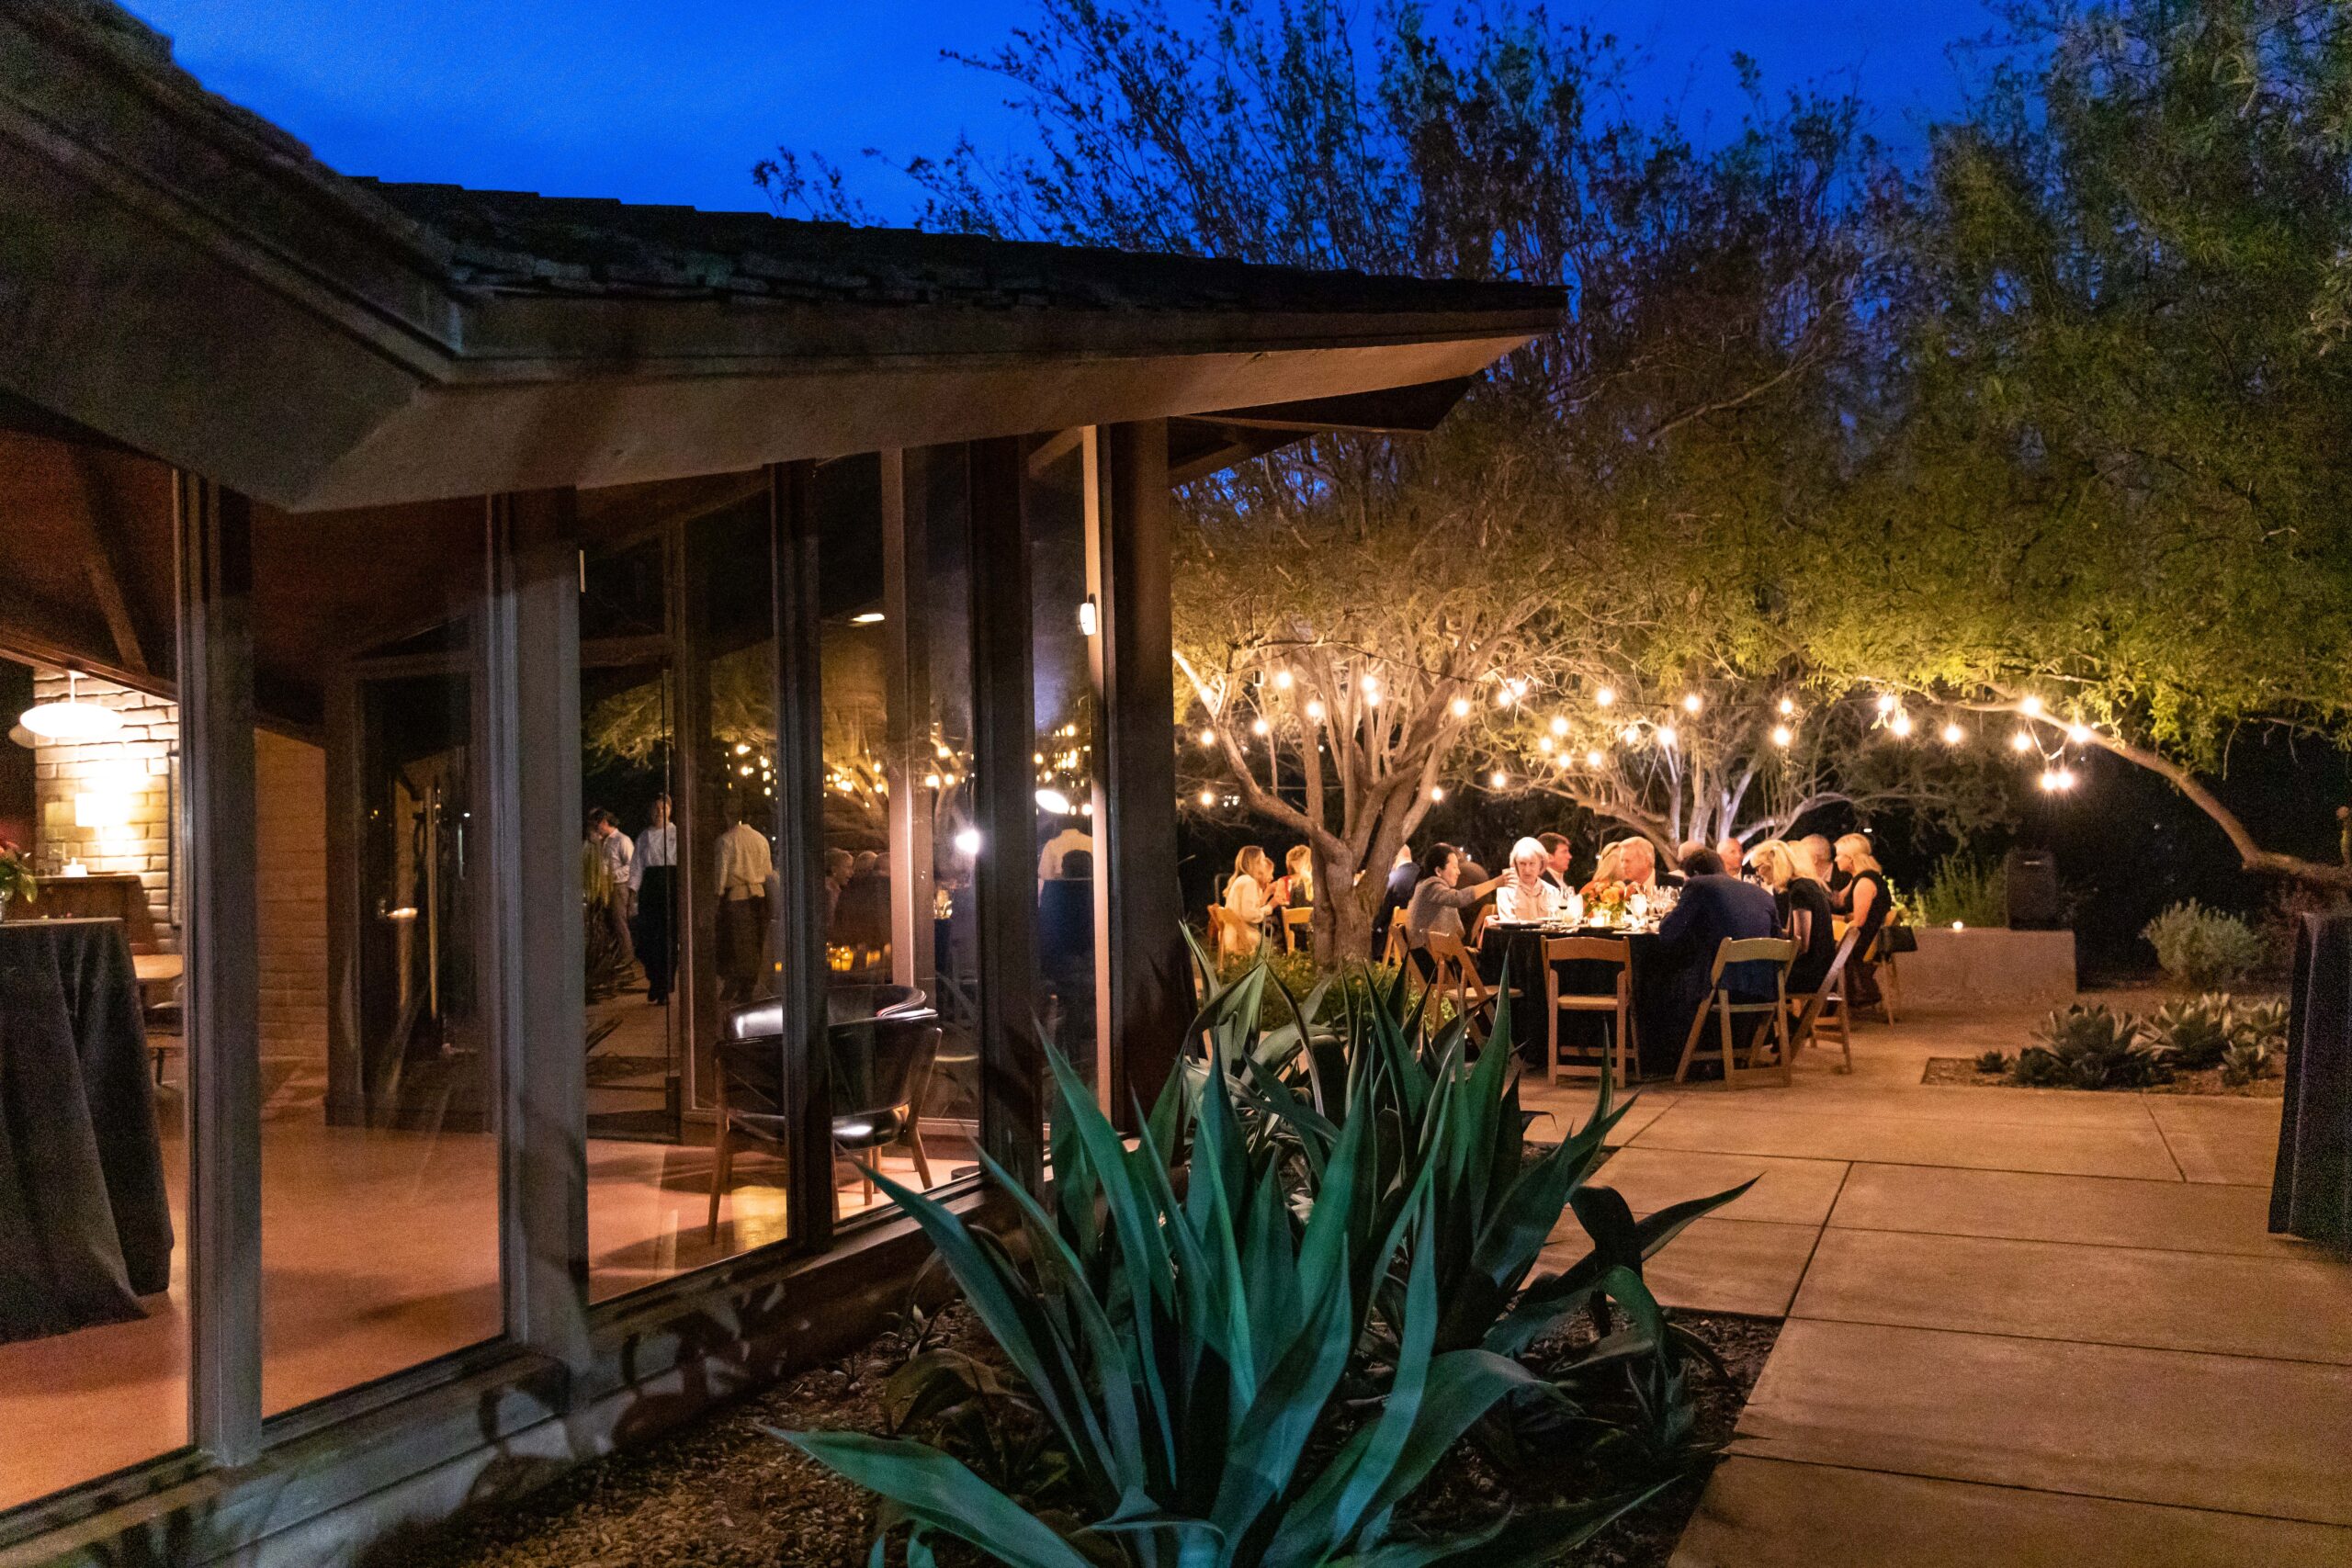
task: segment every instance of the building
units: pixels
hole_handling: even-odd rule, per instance
[[[1556,319],[1555,290],[1355,276],[346,178],[172,66],[167,43],[99,0],[0,0],[0,694],[21,745],[0,744],[0,831],[27,842],[44,886],[0,926],[0,1038],[51,1053],[0,1076],[0,1129],[45,1176],[1,1195],[0,1427],[43,1438],[0,1447],[0,1561],[345,1562],[397,1529],[530,1483],[864,1334],[919,1255],[913,1236],[836,1156],[848,1146],[909,1179],[973,1190],[976,1147],[1027,1178],[1040,1168],[1042,1028],[1117,1107],[1164,1078],[1184,1019],[1174,846],[1167,527],[1170,487],[1319,429],[1428,429],[1487,363]],[[751,997],[773,998],[784,1031],[768,1140],[715,1156],[721,1021]],[[831,1019],[876,984],[920,988],[938,1021],[913,1066],[880,1048],[849,1065]],[[26,962],[84,941],[78,991],[40,992]],[[122,920],[131,966],[107,929],[25,920],[73,911]],[[596,807],[617,816],[630,856],[587,825]],[[40,1281],[81,1269],[74,1301]]]

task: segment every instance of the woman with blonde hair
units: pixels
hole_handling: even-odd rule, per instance
[[[1810,857],[1800,860],[1800,852],[1783,840],[1772,839],[1748,852],[1747,861],[1765,886],[1774,893],[1783,931],[1797,946],[1786,986],[1792,1000],[1819,988],[1834,959],[1838,942],[1827,890],[1810,875]]]
[[[1311,906],[1315,900],[1313,875],[1313,852],[1309,845],[1302,843],[1293,847],[1285,855],[1285,874],[1275,886],[1274,901],[1286,908]]]
[[[1522,837],[1513,845],[1510,858],[1510,872],[1496,893],[1495,919],[1506,923],[1540,924],[1557,917],[1565,900],[1559,890],[1544,876],[1550,856],[1543,844],[1533,837]]]
[[[1218,922],[1220,953],[1243,956],[1255,953],[1261,944],[1263,926],[1273,905],[1269,896],[1274,877],[1272,861],[1262,848],[1251,843],[1237,852],[1234,873],[1226,888],[1222,906],[1230,918]]]
[[[1876,964],[1871,955],[1875,942],[1892,911],[1892,896],[1868,836],[1853,832],[1838,838],[1834,844],[1835,866],[1849,879],[1836,898],[1846,910],[1849,925],[1860,930],[1849,961],[1849,996],[1854,1006],[1878,1006],[1883,999],[1875,977]]]

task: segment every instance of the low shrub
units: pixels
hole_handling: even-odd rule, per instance
[[[2074,1005],[2053,1011],[2035,1031],[2033,1043],[2020,1051],[2011,1070],[2012,1081],[2025,1086],[2101,1089],[2142,1088],[2169,1080],[2170,1070],[2165,1047],[2148,1039],[2142,1022],[2128,1013],[2119,1015],[2104,1005]]]
[[[1936,865],[1917,898],[1920,924],[1948,926],[1957,921],[1970,927],[2002,927],[2007,923],[2007,868],[2003,863],[1956,852],[1944,857]]]
[[[2170,906],[2144,926],[2142,934],[2154,949],[2159,966],[2177,986],[2193,991],[2225,990],[2239,985],[2263,964],[2267,952],[2261,938],[2240,918],[2189,900]]]
[[[2234,1087],[2242,1087],[2270,1075],[2276,1055],[2269,1044],[2258,1039],[2248,1039],[2233,1043],[2226,1048],[2220,1060],[2222,1080],[2226,1084]]]
[[[2172,1066],[2184,1070],[2203,1070],[2219,1065],[2236,1034],[2238,1022],[2232,998],[2226,993],[2208,992],[2195,998],[2180,998],[2165,1003],[2145,1025],[2149,1037],[2167,1051]]]
[[[1974,1065],[1977,1071],[1983,1074],[2000,1074],[2010,1070],[2011,1059],[2007,1054],[1996,1049],[1982,1052],[1975,1060]]]
[[[2274,998],[2239,1005],[2233,1013],[2233,1043],[2261,1044],[2275,1052],[2284,1052],[2287,1041],[2290,1014],[2287,1002]]]

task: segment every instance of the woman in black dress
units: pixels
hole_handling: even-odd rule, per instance
[[[1892,897],[1883,874],[1866,837],[1857,833],[1841,836],[1835,843],[1836,866],[1850,879],[1838,897],[1850,925],[1860,929],[1849,962],[1847,992],[1850,1003],[1858,1008],[1881,1005],[1883,998],[1874,976],[1876,964],[1871,955],[1875,940],[1892,912]]]
[[[1776,897],[1783,932],[1796,944],[1797,952],[1787,979],[1788,993],[1792,1002],[1815,991],[1826,975],[1838,945],[1828,890],[1801,869],[1796,854],[1781,840],[1770,840],[1748,852],[1747,863]]]

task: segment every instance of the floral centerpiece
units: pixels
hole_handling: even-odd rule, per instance
[[[1613,924],[1623,919],[1626,912],[1630,890],[1626,883],[1611,881],[1593,886],[1585,900],[1589,915],[1601,924]]]
[[[24,850],[13,840],[0,836],[0,919],[5,919],[6,908],[14,897],[22,897],[27,903],[34,902],[38,896],[38,885]]]

